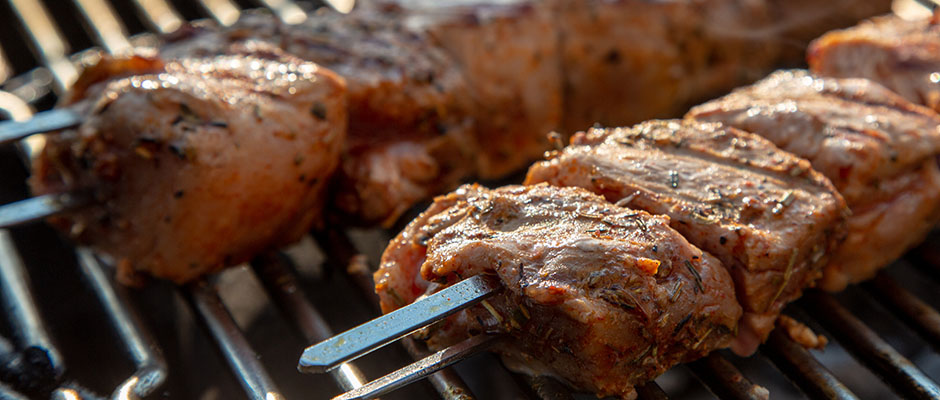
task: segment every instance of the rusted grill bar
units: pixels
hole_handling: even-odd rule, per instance
[[[890,277],[883,273],[879,273],[874,279],[861,285],[883,304],[893,310],[898,317],[911,327],[936,350],[940,351],[940,313],[912,294],[904,289]]]
[[[829,294],[814,290],[805,294],[800,302],[804,309],[859,361],[888,383],[899,395],[912,399],[940,399],[940,388],[913,364],[889,345],[870,328],[854,316]]]
[[[771,334],[767,341],[761,348],[761,352],[771,360],[777,368],[803,391],[809,397],[813,399],[837,399],[852,400],[857,398],[854,394],[804,348],[795,342],[783,331],[776,329]]]
[[[765,400],[769,397],[766,389],[754,384],[746,377],[729,361],[717,352],[713,352],[707,356],[687,365],[696,377],[714,394],[722,399],[743,400]]]

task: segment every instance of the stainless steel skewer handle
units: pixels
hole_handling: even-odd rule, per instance
[[[319,373],[326,372],[345,362],[353,360],[411,333],[438,320],[477,303],[497,292],[500,286],[495,280],[482,275],[478,275],[459,282],[436,293],[402,308],[358,326],[304,350],[298,365],[298,371],[310,373]]]

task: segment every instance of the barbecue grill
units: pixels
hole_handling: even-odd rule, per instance
[[[295,367],[301,348],[378,315],[370,270],[393,231],[329,229],[313,233],[297,245],[181,289],[158,281],[138,291],[116,285],[108,261],[83,248],[73,249],[45,225],[34,224],[0,230],[0,296],[5,307],[0,336],[0,368],[34,378],[15,383],[0,383],[0,399],[22,399],[50,392],[55,399],[140,398],[233,398],[242,394],[250,399],[323,398],[358,387],[392,369],[430,355],[421,342],[409,339],[331,371],[329,379],[296,373]],[[873,280],[837,296],[811,291],[786,312],[833,340],[825,352],[807,351],[778,329],[754,357],[742,360],[722,351],[677,369],[638,389],[641,399],[706,398],[709,392],[722,399],[755,399],[766,395],[845,399],[899,396],[914,399],[940,398],[940,355],[940,295],[940,235],[936,235]],[[224,25],[233,23],[246,8],[262,7],[288,23],[301,21],[315,5],[283,0],[257,0],[257,4],[234,0],[171,1],[167,0],[78,0],[68,1],[10,0],[0,5],[0,110],[3,118],[27,120],[34,111],[48,109],[76,78],[82,65],[95,62],[99,53],[91,49],[72,55],[72,50],[96,47],[113,53],[154,41],[153,33],[169,33],[187,20],[210,18]],[[501,398],[569,399],[594,396],[574,394],[552,378],[534,378],[510,373],[492,356],[481,355],[434,373],[423,383],[389,394],[387,398],[439,397],[444,399]],[[18,152],[6,145],[0,153],[0,205],[27,198],[26,172]],[[41,214],[50,203],[34,200],[0,214],[0,221],[26,222]],[[427,359],[407,374],[429,373],[441,366],[438,359]],[[471,343],[451,362],[463,361],[482,348]]]

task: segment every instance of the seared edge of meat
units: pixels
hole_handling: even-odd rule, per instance
[[[124,281],[132,281],[137,270],[181,283],[244,261],[266,249],[283,245],[300,237],[320,216],[327,179],[335,168],[345,135],[346,118],[344,82],[332,72],[272,50],[267,58],[258,57],[269,50],[247,48],[248,56],[228,56],[167,62],[158,73],[135,75],[107,82],[98,96],[82,100],[90,104],[88,118],[77,128],[48,136],[45,148],[34,161],[31,187],[36,194],[91,189],[98,203],[54,218],[54,222],[69,231],[71,235],[116,258]]]
[[[940,111],[940,79],[935,75],[940,69],[940,13],[932,18],[909,21],[890,15],[873,18],[850,28],[827,33],[814,41],[807,50],[807,60],[812,71],[824,76],[868,78],[885,86],[912,102]]]
[[[809,162],[779,149],[762,137],[719,125],[689,121],[667,120],[642,123],[631,128],[595,129],[576,134],[570,146],[531,168],[525,184],[544,182],[556,185],[583,187],[621,205],[671,217],[670,225],[684,235],[689,241],[719,258],[730,271],[735,280],[737,296],[745,311],[741,334],[734,346],[736,352],[746,354],[754,351],[772,328],[775,317],[786,304],[799,296],[804,288],[813,286],[829,256],[845,236],[845,221],[848,211],[842,198],[827,179],[811,168]]]
[[[559,376],[575,386],[605,395],[633,396],[632,386],[654,378],[676,363],[689,361],[730,343],[741,310],[733,295],[731,278],[717,259],[691,245],[668,225],[669,218],[618,207],[582,189],[542,185],[505,187],[493,190],[470,184],[439,198],[391,242],[375,275],[376,289],[386,313],[466,277],[479,274],[496,275],[505,287],[505,291],[481,305],[459,313],[423,332],[432,347],[442,347],[478,333],[495,331],[507,333],[509,340],[496,351],[537,371]]]
[[[460,180],[473,174],[477,148],[474,138],[474,102],[464,74],[450,56],[434,45],[426,33],[404,26],[404,21],[383,12],[365,9],[347,15],[321,9],[299,25],[283,24],[270,14],[247,13],[232,27],[191,28],[168,41],[160,52],[166,58],[182,58],[231,53],[231,47],[247,41],[264,41],[302,59],[316,63],[334,71],[347,81],[349,128],[331,204],[344,215],[340,218],[347,223],[390,225],[409,207],[419,201],[456,186]]]
[[[706,121],[719,122],[761,135],[786,150],[809,159],[815,168],[832,180],[853,211],[849,221],[849,237],[827,265],[821,287],[832,291],[842,290],[849,283],[866,279],[922,239],[940,217],[935,156],[940,148],[940,116],[929,109],[911,103],[878,84],[865,79],[820,78],[805,71],[795,70],[778,72],[751,86],[739,89],[724,97],[694,108],[686,117]]]

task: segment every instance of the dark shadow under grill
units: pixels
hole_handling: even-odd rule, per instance
[[[324,376],[301,375],[294,369],[302,348],[378,315],[370,269],[393,233],[385,230],[318,231],[285,252],[260,257],[247,267],[234,268],[207,281],[180,288],[159,281],[137,291],[115,285],[110,268],[86,249],[74,249],[46,225],[37,224],[0,231],[0,291],[5,309],[0,334],[0,377],[37,375],[33,380],[0,385],[0,400],[52,394],[56,398],[173,398],[226,399],[246,395],[251,399],[326,398],[428,354],[422,343],[408,339]],[[803,395],[810,398],[939,398],[940,390],[934,382],[940,375],[940,303],[940,236],[934,236],[873,280],[836,296],[812,291],[786,312],[834,340],[824,352],[807,351],[777,330],[752,358],[741,359],[722,351],[671,372],[637,390],[643,399],[703,398],[713,394],[724,399],[753,399],[770,391],[776,399]],[[36,110],[47,110],[76,77],[81,64],[95,61],[95,52],[72,54],[72,50],[96,46],[115,52],[154,39],[145,33],[169,32],[185,20],[208,18],[230,24],[244,7],[267,7],[284,20],[303,18],[305,9],[288,0],[235,1],[101,0],[52,1],[7,0],[0,5],[0,103],[4,118],[27,118]],[[510,373],[491,355],[480,355],[386,398],[502,399],[574,399],[594,396],[573,394],[552,378],[534,378]],[[27,198],[26,171],[17,152],[5,148],[0,154],[0,205]]]

